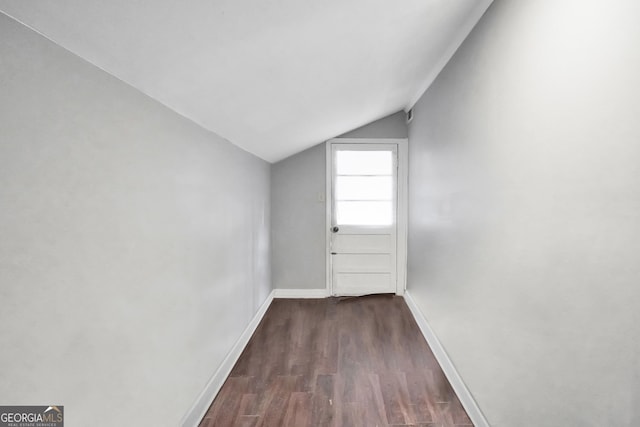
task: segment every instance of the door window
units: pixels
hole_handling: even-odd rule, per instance
[[[335,180],[334,185],[335,219],[336,225],[388,226],[394,224],[394,155],[393,151],[359,151],[337,150],[335,160]]]

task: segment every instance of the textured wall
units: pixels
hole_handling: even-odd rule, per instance
[[[640,139],[640,25],[640,3],[618,0],[612,2],[556,0],[525,2],[496,0],[467,40],[417,105],[410,129],[410,173],[409,288],[493,426],[505,427],[578,426],[635,426],[640,424],[640,350],[637,338],[640,334]]]
[[[5,404],[63,404],[69,426],[177,425],[270,291],[269,230],[270,166],[172,112],[138,92],[4,16],[0,15],[0,354],[0,403]]]

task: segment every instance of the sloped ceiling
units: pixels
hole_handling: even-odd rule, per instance
[[[0,10],[42,34],[63,47],[110,73],[184,116],[265,160],[274,162],[325,140],[412,105],[425,90],[490,4],[492,0],[326,0],[320,1],[298,0],[36,0],[0,0]]]

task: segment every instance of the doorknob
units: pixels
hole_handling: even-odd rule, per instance
[[[333,228],[332,226],[332,231],[333,233],[337,233],[339,231],[339,227],[338,226],[334,226]]]

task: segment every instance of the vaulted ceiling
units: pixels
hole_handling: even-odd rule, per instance
[[[276,161],[323,141],[400,110],[410,108],[443,67],[489,5],[492,0],[326,0],[320,1],[298,0],[36,0],[0,0],[0,10],[186,117],[267,161]]]

